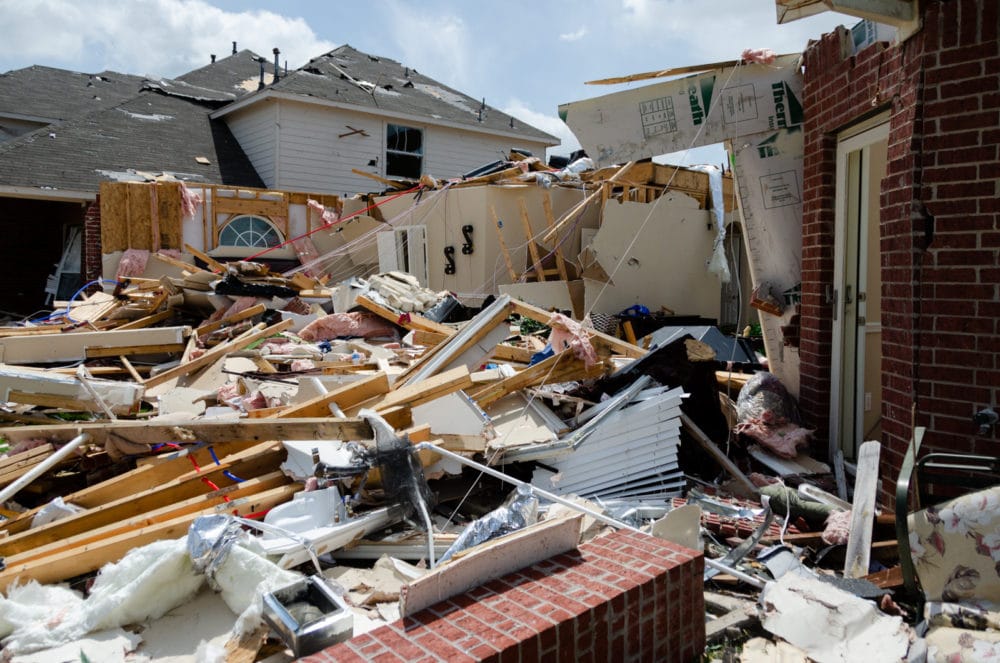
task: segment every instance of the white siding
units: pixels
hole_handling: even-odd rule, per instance
[[[430,174],[437,178],[446,179],[458,176],[471,171],[483,165],[500,159],[509,152],[511,148],[519,148],[530,152],[541,159],[545,160],[545,148],[543,144],[503,137],[494,136],[444,127],[431,126],[425,128],[424,141],[424,157],[423,172]]]
[[[382,189],[378,181],[351,172],[356,169],[385,177],[385,137],[387,124],[394,123],[423,129],[423,171],[441,179],[455,177],[498,159],[513,147],[525,149],[544,158],[545,145],[459,130],[384,118],[369,114],[283,100],[271,120],[280,127],[276,145],[272,143],[272,154],[277,155],[277,162],[265,173],[261,171],[255,153],[243,146],[268,186],[288,190],[348,195]],[[245,135],[248,139],[257,137],[248,130]],[[233,132],[243,144],[243,135]],[[360,129],[368,135],[353,133]],[[241,118],[243,124],[250,124]]]
[[[278,187],[282,189],[350,195],[379,189],[380,185],[373,180],[351,173],[353,168],[381,175],[384,158],[384,125],[379,118],[362,114],[286,101],[282,101],[280,110],[279,167]],[[348,126],[368,133],[339,136],[353,132]],[[367,163],[377,158],[377,168],[371,168]]]
[[[273,189],[278,185],[275,171],[276,109],[277,105],[269,100],[231,114],[226,117],[227,124],[266,186]]]

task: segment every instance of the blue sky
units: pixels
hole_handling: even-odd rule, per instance
[[[774,0],[508,0],[501,2],[366,0],[305,1],[145,0],[0,0],[0,72],[35,64],[92,72],[108,69],[137,74],[174,76],[208,63],[210,54],[228,55],[232,41],[268,57],[276,45],[291,69],[340,44],[399,61],[564,139],[563,153],[576,146],[556,114],[558,104],[612,92],[622,86],[588,86],[586,80],[738,58],[744,48],[769,47],[779,53],[802,52],[810,38],[816,38],[840,24],[850,26],[857,20],[830,12],[784,25],[776,25]],[[725,157],[719,149],[676,156],[673,161],[720,163]]]

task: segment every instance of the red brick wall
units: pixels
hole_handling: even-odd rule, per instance
[[[837,132],[882,109],[891,111],[887,171],[881,187],[881,232],[883,356],[882,467],[887,499],[911,435],[910,408],[916,402],[918,425],[928,426],[927,447],[996,454],[996,433],[980,437],[970,420],[977,409],[1000,402],[1000,260],[1000,224],[998,142],[1000,135],[1000,55],[996,0],[956,0],[949,2],[923,2],[924,29],[898,47],[876,44],[853,56],[843,56],[849,38],[847,34],[829,33],[805,52],[805,114],[801,406],[806,417],[823,432],[829,427],[832,310],[823,297],[833,278],[835,149]],[[927,244],[925,214],[933,216],[933,239]]]
[[[363,661],[398,662],[464,661],[601,663],[619,661],[689,662],[701,656],[705,642],[703,580],[704,559],[700,554],[643,534],[620,530],[581,545],[578,550],[563,554],[496,580],[401,620],[303,659],[308,663]]]
[[[84,282],[88,282],[101,278],[102,269],[101,231],[100,198],[99,196],[89,205],[84,216],[83,256]]]

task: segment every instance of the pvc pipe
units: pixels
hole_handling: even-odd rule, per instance
[[[541,496],[548,500],[565,506],[575,511],[583,513],[601,522],[618,529],[625,529],[643,534],[650,535],[637,528],[544,490],[510,476],[504,473],[428,442],[422,442],[413,446],[417,450],[428,450],[479,470],[484,473],[516,486],[527,486],[532,492]],[[731,575],[744,582],[760,589],[764,587],[764,582],[759,579],[711,559],[704,557],[704,561],[706,565]]]
[[[0,504],[9,500],[21,490],[63,460],[81,446],[92,441],[89,433],[82,433],[64,445],[43,461],[17,480],[0,491]]]

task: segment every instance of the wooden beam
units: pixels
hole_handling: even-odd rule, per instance
[[[379,414],[398,406],[404,406],[410,408],[434,400],[450,393],[471,387],[473,383],[468,370],[464,365],[411,385],[407,385],[390,392],[384,397],[375,401],[368,401],[364,405],[374,408]],[[354,417],[361,407],[356,406],[344,412]]]
[[[225,265],[219,262],[206,253],[195,248],[188,244],[185,244],[184,247],[187,252],[206,263],[206,264],[211,270],[221,274],[227,274],[227,269]]]
[[[386,373],[380,372],[358,381],[348,383],[325,394],[321,394],[301,403],[288,406],[272,417],[282,419],[296,417],[330,417],[329,405],[334,402],[345,412],[353,407],[378,396],[384,395],[390,391],[390,385]]]
[[[554,244],[554,252],[558,271],[560,279],[564,281],[568,281],[568,275],[560,241],[557,235],[552,240]],[[546,189],[543,194],[542,203],[547,225],[547,231],[551,232],[556,225],[556,221],[553,212],[550,194]]]
[[[681,420],[683,426],[699,444],[752,496],[759,494],[759,490],[739,468],[728,457],[697,425],[687,414],[681,412]]]
[[[531,227],[525,199],[521,196],[519,199],[520,217],[527,244],[532,261],[534,276],[537,281],[541,282],[546,280],[534,235]]]
[[[0,428],[0,435],[13,444],[30,439],[41,438],[55,442],[65,442],[82,433],[90,433],[94,444],[103,444],[110,438],[115,437],[137,444],[156,444],[173,441],[199,441],[211,444],[230,441],[259,442],[274,440],[355,440],[372,439],[372,431],[367,423],[357,418],[339,419],[328,417],[306,417],[308,418],[219,420],[203,419],[171,424],[155,421],[122,420],[98,423],[59,424],[47,426],[13,427]],[[408,391],[384,407],[406,404],[410,401],[424,402]],[[465,376],[471,385],[467,370]]]
[[[495,210],[495,206],[491,204],[490,209],[494,227],[497,234],[499,244],[511,281],[515,282],[519,279],[513,264],[510,253],[503,236],[501,222]]]
[[[220,359],[228,353],[243,349],[258,341],[279,333],[293,326],[294,321],[289,318],[271,326],[249,334],[241,336],[229,342],[214,347],[195,359],[183,363],[145,380],[143,384],[149,388],[192,373]]]
[[[264,313],[267,309],[264,304],[257,304],[234,314],[225,316],[215,322],[205,323],[196,328],[194,332],[197,336],[203,336],[224,327],[253,317]]]
[[[571,351],[565,350],[520,371],[515,375],[491,384],[471,395],[482,408],[486,408],[494,402],[515,391],[549,382],[557,382],[588,377],[595,377],[603,373],[604,367],[599,363],[587,369],[583,361],[573,356]]]
[[[636,346],[609,335],[587,328],[587,332],[591,337],[592,343],[596,340],[603,344],[615,352],[631,358],[638,358],[645,355],[646,351]],[[547,324],[553,313],[518,300],[512,300],[511,305],[513,312],[542,324]]]
[[[416,329],[433,332],[450,336],[456,333],[454,329],[443,324],[435,322],[416,313],[400,313],[379,304],[364,296],[359,296],[356,300],[356,304],[385,319],[407,329]]]
[[[162,522],[132,528],[124,532],[21,563],[14,558],[8,561],[7,569],[0,574],[0,590],[6,590],[15,581],[23,583],[31,579],[44,584],[61,582],[82,574],[95,571],[108,563],[117,561],[132,549],[159,540],[185,537],[191,524],[201,515],[216,514],[215,506],[208,504],[206,508]],[[227,511],[244,516],[270,509],[289,500],[297,492],[301,490],[301,486],[293,484],[269,490],[227,503]]]
[[[119,326],[116,328],[118,331],[136,329],[140,329],[152,326],[170,318],[174,315],[174,310],[168,309],[137,319]]]

